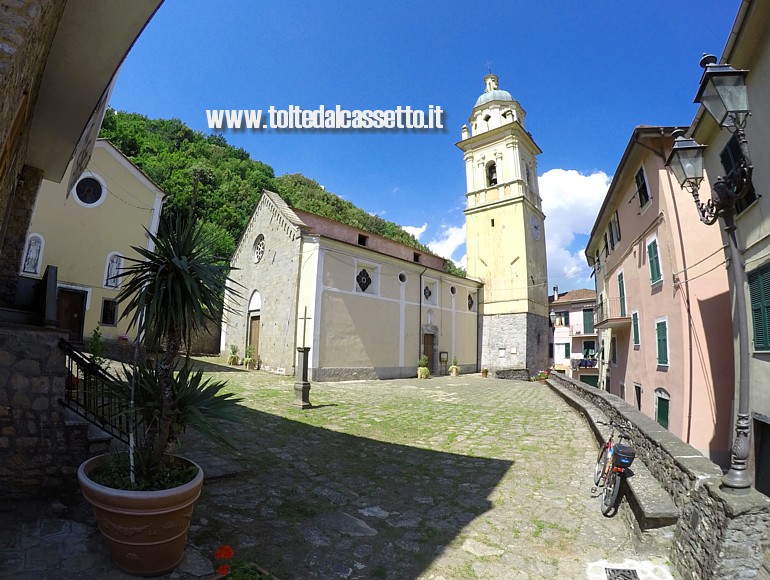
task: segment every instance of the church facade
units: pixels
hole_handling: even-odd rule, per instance
[[[546,249],[543,213],[538,185],[536,156],[541,152],[524,125],[525,112],[519,103],[506,91],[498,89],[498,76],[490,74],[485,77],[485,91],[478,99],[469,118],[470,128],[463,126],[462,139],[457,145],[463,152],[466,170],[466,231],[467,273],[469,277],[480,280],[484,285],[480,322],[480,365],[491,369],[512,368],[533,371],[547,368],[549,335]]]
[[[485,76],[486,90],[478,99],[458,146],[463,150],[466,169],[466,220],[467,278],[449,275],[443,258],[319,216],[291,208],[276,194],[265,190],[233,255],[232,291],[228,298],[229,309],[222,326],[221,351],[228,355],[232,345],[242,354],[250,346],[261,369],[288,375],[297,374],[298,348],[309,347],[309,379],[314,381],[414,377],[420,356],[427,355],[431,374],[444,374],[455,358],[463,373],[483,369],[525,369],[530,373],[547,367],[549,336],[547,278],[544,220],[538,186],[536,156],[541,152],[524,126],[524,109],[505,91],[498,89],[496,75]]]
[[[308,373],[311,381],[414,377],[420,355],[427,356],[432,374],[444,373],[455,356],[463,372],[477,372],[478,319],[480,282],[447,274],[445,259],[313,214],[290,208],[277,194],[265,190],[238,245],[233,260],[232,287],[241,297],[230,294],[220,347],[225,354],[234,344],[241,354],[251,344],[261,369],[293,376],[298,363],[297,348],[310,347]]]

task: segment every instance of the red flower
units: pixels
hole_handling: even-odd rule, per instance
[[[230,573],[231,569],[229,565],[225,564],[223,565],[222,565],[217,569],[217,573],[221,576],[225,576]]]
[[[219,549],[216,552],[214,557],[218,560],[227,560],[231,559],[234,555],[234,551],[230,546],[226,545],[220,545]],[[229,573],[229,566],[228,571]]]

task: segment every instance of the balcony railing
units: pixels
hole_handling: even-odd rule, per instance
[[[583,368],[598,368],[598,358],[582,358],[580,359],[571,359],[571,366],[573,370],[577,370]]]
[[[571,329],[570,332],[571,336],[593,335],[597,334],[594,328],[592,323],[591,326],[581,325],[571,325]]]
[[[630,324],[631,320],[625,301],[618,298],[609,298],[597,303],[594,313],[594,327],[615,327]]]

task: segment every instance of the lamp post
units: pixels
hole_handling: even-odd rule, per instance
[[[673,133],[675,140],[666,162],[681,186],[692,194],[700,220],[709,226],[720,220],[729,240],[729,265],[738,316],[739,338],[739,400],[730,468],[723,478],[723,487],[734,492],[748,492],[752,482],[747,470],[751,428],[749,416],[749,354],[748,325],[744,287],[745,271],[735,224],[735,203],[752,190],[752,168],[744,128],[750,111],[745,83],[746,70],[737,70],[727,64],[718,65],[714,55],[704,55],[700,63],[704,70],[695,102],[702,104],[721,127],[735,133],[741,148],[743,158],[728,175],[719,178],[712,185],[711,198],[704,202],[699,199],[699,190],[703,177],[703,151],[706,147],[685,136],[684,131],[678,130]]]

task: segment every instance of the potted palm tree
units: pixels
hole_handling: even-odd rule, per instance
[[[427,355],[421,355],[419,358],[417,373],[418,379],[426,379],[430,378],[430,371],[428,367],[429,361]]]
[[[161,223],[157,236],[149,233],[155,249],[132,248],[142,257],[120,272],[125,281],[117,299],[125,305],[124,314],[147,346],[160,348],[157,358],[135,357],[135,367],[126,371],[126,380],[115,380],[110,396],[134,422],[128,451],[98,456],[85,461],[78,470],[78,479],[86,499],[91,503],[113,559],[122,570],[140,576],[159,575],[173,570],[183,557],[191,513],[203,483],[203,472],[196,463],[172,454],[178,439],[188,426],[232,445],[231,441],[217,429],[212,419],[239,420],[235,412],[239,399],[222,390],[226,382],[205,380],[202,371],[193,369],[188,355],[179,361],[180,348],[184,338],[202,329],[211,312],[223,312],[225,286],[230,268],[211,253],[199,227],[190,219],[178,217]]]

